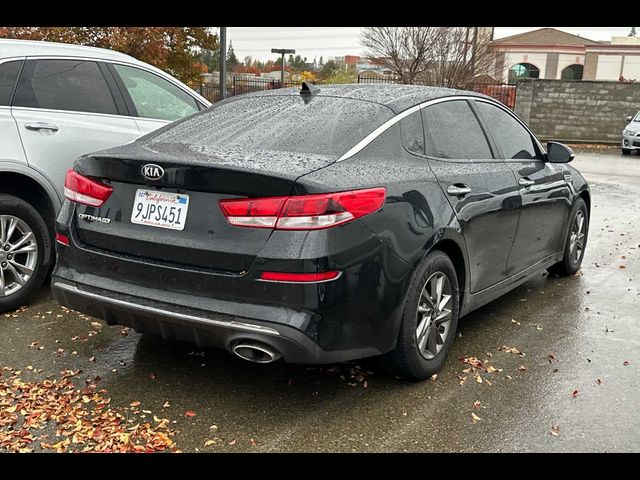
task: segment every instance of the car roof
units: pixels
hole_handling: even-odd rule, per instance
[[[57,56],[88,57],[100,60],[118,60],[130,63],[144,64],[133,57],[120,52],[101,48],[62,43],[28,40],[0,39],[0,58],[28,56],[53,55]]]
[[[320,96],[344,98],[367,101],[384,105],[398,113],[419,104],[440,98],[454,96],[475,96],[481,98],[491,99],[491,97],[471,91],[430,86],[395,84],[364,84],[346,84],[316,85],[320,90],[315,95]],[[292,96],[300,94],[300,88],[283,88],[252,93],[244,96]]]

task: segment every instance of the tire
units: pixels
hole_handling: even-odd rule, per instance
[[[441,369],[456,332],[459,308],[459,290],[458,281],[454,266],[449,257],[441,251],[434,250],[425,257],[414,272],[408,290],[395,350],[386,354],[383,358],[386,367],[400,377],[416,381],[427,379]],[[429,285],[436,284],[441,275],[443,279],[443,302],[448,281],[450,298],[444,307],[450,311],[449,320],[441,323],[441,327],[446,324],[445,336],[441,334],[443,343],[435,348],[436,352],[430,352],[434,349],[430,332],[435,332],[432,327],[425,329],[427,339],[424,343],[427,353],[420,349],[418,339],[418,328],[424,321],[429,322],[433,317],[424,312],[424,305],[430,311],[432,303],[427,304],[426,299],[422,297],[423,289]]]
[[[45,222],[42,217],[30,204],[15,196],[0,193],[0,313],[10,311],[26,304],[34,293],[41,285],[49,270],[51,259],[51,237]],[[15,245],[25,235],[28,239],[14,250],[5,250],[5,234],[10,233],[12,222],[14,226],[8,239]],[[32,270],[31,274],[13,265],[22,265]],[[20,285],[14,272],[19,272],[24,284]],[[32,252],[35,244],[36,251]],[[28,235],[29,230],[33,235]],[[27,251],[15,254],[23,250]]]
[[[622,154],[625,155],[629,155],[631,154],[631,150],[629,149],[624,149],[624,147],[622,150]]]
[[[576,274],[580,270],[588,238],[589,220],[589,213],[585,202],[582,198],[578,198],[574,204],[571,213],[569,226],[565,241],[562,260],[550,268],[548,272],[561,276],[568,276]],[[572,240],[576,219],[580,214],[583,218],[582,237],[582,245],[578,254],[575,250],[575,246],[579,246],[579,243],[574,244]]]

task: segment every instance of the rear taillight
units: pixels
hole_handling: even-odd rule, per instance
[[[95,180],[83,176],[69,168],[65,179],[64,194],[66,198],[72,201],[90,206],[99,207],[108,199],[112,192],[113,188]]]
[[[281,230],[310,230],[327,228],[342,224],[376,211],[381,208],[385,200],[386,188],[375,188],[343,192],[297,196],[261,198],[231,199],[219,201],[220,207],[228,222],[236,226],[280,229]]]
[[[300,273],[278,272],[270,272],[266,271],[261,273],[260,280],[273,282],[294,283],[317,283],[330,281],[339,278],[342,272],[338,271],[334,271],[311,273]]]
[[[55,235],[55,238],[56,242],[60,244],[65,246],[69,246],[69,237],[61,233],[57,232]]]

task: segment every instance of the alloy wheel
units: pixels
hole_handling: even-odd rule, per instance
[[[452,315],[452,305],[453,297],[451,285],[447,276],[441,272],[434,272],[427,280],[422,290],[417,309],[417,322],[416,335],[418,350],[425,359],[431,360],[440,352],[447,340],[450,330]]]
[[[20,218],[10,215],[0,215],[0,297],[5,297],[14,294],[26,284],[34,273],[38,255],[38,248],[35,236],[31,228]]]
[[[585,230],[585,216],[583,211],[579,210],[576,215],[572,224],[570,237],[569,256],[571,262],[575,264],[580,260],[584,248]]]

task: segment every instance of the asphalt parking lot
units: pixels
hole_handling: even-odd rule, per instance
[[[580,153],[574,163],[591,183],[593,203],[590,234],[582,271],[571,279],[540,276],[461,320],[456,340],[443,370],[434,379],[421,383],[406,383],[384,373],[373,360],[316,368],[278,364],[263,366],[246,363],[223,351],[205,350],[112,326],[59,307],[45,288],[31,306],[0,317],[0,440],[0,451],[78,451],[93,447],[97,438],[106,449],[138,449],[219,452],[320,451],[324,452],[525,451],[640,451],[640,240],[640,156],[622,157],[616,148],[597,153]],[[27,400],[39,389],[50,389],[46,404]]]

